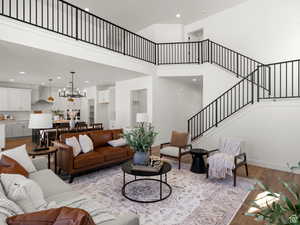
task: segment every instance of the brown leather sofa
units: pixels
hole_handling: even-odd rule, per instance
[[[54,146],[58,147],[58,165],[59,173],[63,171],[70,175],[69,183],[72,183],[74,177],[84,173],[92,170],[117,164],[128,160],[132,158],[133,152],[128,146],[120,147],[113,147],[108,144],[108,141],[113,140],[120,138],[120,134],[122,133],[122,128],[117,130],[103,130],[91,131],[72,133],[67,133],[60,135],[60,141],[55,141]],[[92,140],[94,145],[94,150],[90,152],[86,153],[82,153],[75,157],[73,155],[73,151],[72,147],[65,144],[66,139],[74,136],[78,138],[79,135],[87,134]]]

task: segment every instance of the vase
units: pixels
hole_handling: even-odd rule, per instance
[[[74,129],[75,128],[75,124],[76,124],[74,119],[71,119],[69,122],[70,129]]]
[[[149,156],[150,158],[149,152],[142,152],[136,151],[133,157],[133,164],[138,165],[147,165],[149,162]]]

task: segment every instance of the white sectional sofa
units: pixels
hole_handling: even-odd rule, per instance
[[[59,204],[72,201],[72,199],[79,198],[77,197],[81,195],[78,192],[74,191],[70,185],[66,183],[62,180],[51,170],[47,169],[47,164],[46,159],[42,158],[38,158],[33,160],[33,162],[37,170],[36,172],[29,174],[29,178],[33,180],[39,184],[44,194],[45,200],[48,202],[54,201]],[[133,214],[122,214],[118,215],[114,215],[115,219],[110,221],[101,223],[103,225],[139,225],[139,219],[137,215]],[[1,225],[8,225],[4,222],[5,218],[0,213],[0,219]]]

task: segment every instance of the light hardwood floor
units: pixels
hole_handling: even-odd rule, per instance
[[[249,165],[249,176],[250,178],[259,180],[273,189],[276,193],[283,192],[283,189],[280,183],[278,182],[280,178],[286,180],[293,181],[300,184],[300,175],[270,169]],[[253,190],[249,195],[237,213],[230,225],[259,225],[264,223],[259,223],[255,221],[252,217],[248,217],[244,215],[249,209],[252,201],[255,200],[260,191]],[[11,139],[7,140],[6,144],[6,148],[9,149],[26,143],[28,149],[32,148],[31,138],[18,138],[16,139]],[[191,163],[191,157],[188,155],[183,157],[183,162],[187,163]],[[242,169],[238,171],[238,176],[245,176],[245,171]],[[159,149],[154,147],[153,152],[154,154],[158,155]]]

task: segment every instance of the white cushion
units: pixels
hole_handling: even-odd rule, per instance
[[[14,216],[19,214],[23,214],[24,212],[16,203],[8,199],[5,195],[6,194],[0,193],[0,214],[2,214],[6,216],[7,217]]]
[[[49,204],[45,201],[43,193],[39,185],[35,182],[34,181],[23,176],[18,174],[1,174],[1,181],[7,194],[7,197],[17,203],[26,213],[31,212],[32,212],[46,208],[46,207]]]
[[[168,146],[163,148],[160,151],[161,154],[174,157],[179,157],[179,149],[178,147]],[[181,153],[189,152],[191,150],[187,149],[181,149]]]
[[[2,157],[2,153],[3,154],[13,159],[18,162],[21,166],[23,166],[25,170],[29,173],[32,173],[37,171],[31,159],[28,154],[26,149],[26,145],[23,145],[16,148],[5,151],[0,154]]]
[[[38,183],[42,190],[45,198],[46,199],[50,196],[55,195],[59,193],[63,193],[65,192],[72,191],[72,187],[57,176],[52,170],[48,169],[44,170],[42,170],[35,173],[33,173],[29,175],[29,179],[30,179]]]
[[[79,135],[79,142],[81,146],[82,152],[87,153],[91,151],[93,151],[94,147],[93,142],[89,136],[85,135]]]
[[[124,138],[120,138],[118,139],[109,141],[108,144],[114,147],[117,147],[126,146],[127,144],[126,140]]]
[[[74,157],[78,156],[81,152],[82,150],[80,145],[76,137],[70,137],[72,138],[67,138],[65,141],[67,145],[71,146],[73,149],[73,153]]]

